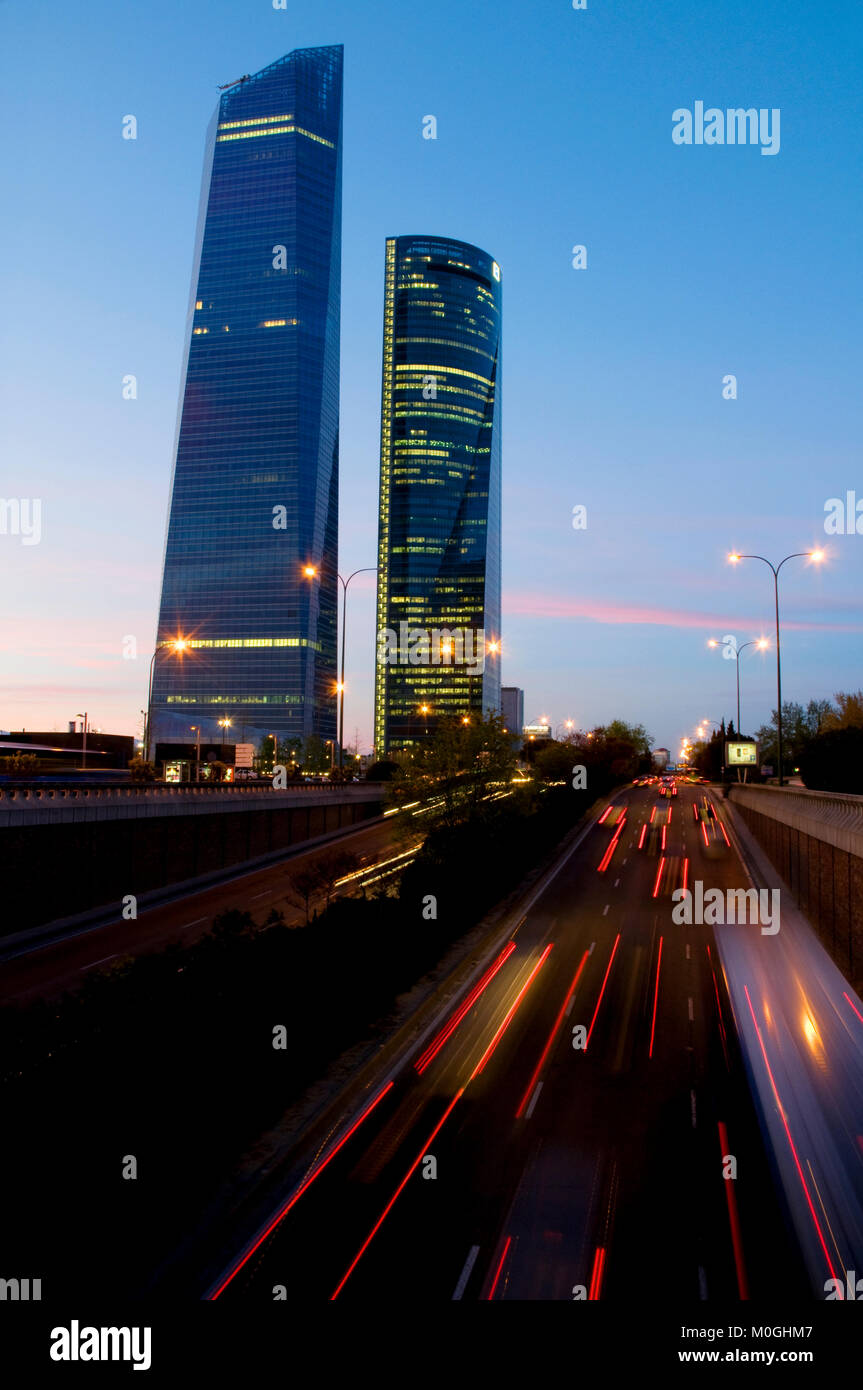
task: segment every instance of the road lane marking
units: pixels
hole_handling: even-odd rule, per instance
[[[689,996],[688,1001],[688,1017],[690,1022],[694,1021],[694,1010],[693,999]]]
[[[79,973],[94,967],[100,964],[115,958],[120,953],[118,952],[113,954],[84,966],[80,968]]]
[[[251,899],[254,900],[254,899],[268,894],[274,890],[268,889],[255,894],[251,895]]]
[[[540,1093],[543,1086],[543,1082],[541,1079],[536,1086],[526,1113],[526,1118],[530,1118],[532,1114]]]
[[[691,959],[690,952],[690,946],[687,942],[685,949],[686,955],[686,959],[689,960]]]
[[[694,1089],[690,1091],[691,1101],[691,1119],[692,1127],[696,1128],[696,1095]]]
[[[589,954],[592,954],[594,949],[596,945],[596,941],[593,941],[590,946],[589,950]]]
[[[602,916],[603,914],[603,916],[607,914],[609,910],[609,904],[606,904],[606,905],[603,910]]]
[[[480,1249],[480,1245],[473,1245],[470,1250],[455,1290],[452,1296],[452,1300],[459,1300],[461,1299],[473,1268],[475,1262]]]
[[[619,884],[620,880],[620,878],[616,879],[613,886],[616,888]]]
[[[180,928],[183,930],[206,921],[209,919],[206,917],[202,917],[184,925]]]

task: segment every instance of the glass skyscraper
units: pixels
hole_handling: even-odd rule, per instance
[[[267,735],[335,737],[341,191],[342,47],[297,50],[225,90],[209,128],[198,224],[153,680],[151,748],[159,740],[193,740],[189,726],[200,725],[204,742],[220,738],[219,720],[231,720],[229,741],[257,741]],[[168,644],[184,637],[188,646],[181,657]]]
[[[442,718],[500,711],[500,548],[501,440],[500,417],[501,272],[491,256],[471,244],[433,236],[408,236],[386,240],[375,713],[375,746],[378,757],[424,741]]]

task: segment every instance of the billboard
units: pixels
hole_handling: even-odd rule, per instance
[[[237,768],[252,768],[255,745],[252,743],[238,743],[235,747],[235,759],[234,766]]]
[[[725,760],[726,766],[755,766],[757,762],[757,754],[758,746],[755,741],[741,741],[737,742],[725,742]]]

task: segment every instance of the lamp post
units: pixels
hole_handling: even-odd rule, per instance
[[[737,734],[741,736],[740,682],[740,655],[747,647],[754,646],[761,650],[765,649],[770,645],[765,638],[759,638],[736,647],[736,673],[737,695]],[[719,645],[716,639],[709,639],[708,645],[714,648]]]
[[[76,717],[83,719],[82,757],[82,770],[86,770],[87,735],[88,729],[88,715],[85,711],[82,715],[80,711]]]
[[[195,726],[190,726],[190,731],[196,731],[196,771],[195,780],[197,783],[200,779],[200,757],[201,729],[200,724]]]
[[[160,649],[160,645],[157,641],[149,666],[148,695],[147,702],[145,747],[144,751],[146,762],[150,759],[152,695],[154,672],[154,667],[157,655]],[[183,638],[178,638],[170,642],[161,645],[176,654],[182,654],[188,646],[187,640]]]
[[[352,580],[359,574],[367,572],[377,572],[378,567],[362,567],[355,571],[345,579],[337,571],[337,578],[342,587],[343,596],[342,607],[342,620],[340,676],[336,689],[339,699],[339,714],[338,718],[339,730],[338,736],[339,742],[339,768],[341,772],[343,765],[343,734],[344,712],[345,677],[346,623],[346,611],[347,589]],[[318,570],[314,565],[308,564],[303,567],[303,573],[306,578],[312,579],[318,577]]]
[[[808,558],[818,563],[824,558],[823,550],[815,549],[807,552],[796,552],[787,556],[776,565],[766,558],[759,555],[741,554],[733,551],[728,557],[730,562],[736,564],[742,559],[753,558],[767,564],[773,573],[774,581],[777,679],[777,731],[778,753],[778,786],[784,785],[782,760],[783,752],[780,641],[779,601],[778,586],[779,572],[784,564],[793,558]]]
[[[364,567],[355,571],[345,579],[338,573],[338,578],[343,590],[341,657],[341,662],[339,688],[339,771],[343,769],[343,733],[345,686],[345,653],[346,631],[346,610],[347,590],[350,583],[356,575],[366,572],[377,572],[378,567]]]
[[[217,722],[222,729],[222,748],[225,749],[226,729],[231,726],[232,722],[230,718],[225,717]]]

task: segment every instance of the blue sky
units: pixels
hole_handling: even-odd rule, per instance
[[[440,0],[431,7],[290,0],[285,11],[255,3],[40,6],[0,5],[7,114],[2,252],[8,278],[0,351],[5,447],[0,496],[42,498],[41,543],[0,534],[0,728],[59,728],[85,708],[93,724],[119,733],[136,728],[152,653],[204,135],[222,84],[299,47],[343,42],[345,70],[340,569],[375,564],[384,237],[436,232],[478,243],[503,269],[503,681],[525,687],[525,718],[573,719],[584,728],[615,716],[644,722],[658,743],[674,748],[700,717],[734,714],[734,665],[706,647],[707,637],[772,635],[772,582],[764,565],[727,566],[730,547],[780,557],[826,542],[830,558],[818,569],[796,560],[783,569],[783,693],[801,701],[861,685],[863,535],[824,536],[824,502],[851,489],[863,500],[860,436],[861,15],[856,5],[734,0],[719,6],[592,0],[579,12],[566,0]],[[700,100],[707,106],[780,108],[781,151],[770,158],[753,146],[675,146],[671,112]],[[374,647],[373,575],[351,586],[345,735],[370,744]],[[742,658],[744,725],[754,729],[776,703],[773,655]],[[138,376],[138,400],[121,399],[124,374]],[[572,269],[572,245],[588,246],[587,270]],[[137,116],[138,140],[121,139],[122,117]],[[422,139],[424,115],[437,116],[438,140]],[[738,399],[722,399],[724,375],[738,377]],[[574,505],[587,506],[587,530],[572,530]],[[123,658],[125,637],[137,638],[137,660]]]

